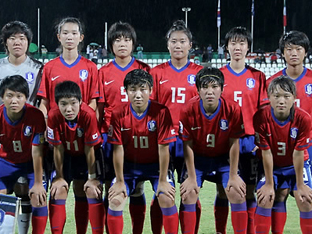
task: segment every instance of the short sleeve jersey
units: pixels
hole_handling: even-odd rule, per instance
[[[309,146],[309,136],[311,125],[311,118],[309,114],[303,110],[299,108],[295,108],[294,121],[287,120],[283,122],[281,122],[275,118],[272,107],[269,105],[262,109],[257,112],[254,117],[254,126],[256,133],[256,143],[261,150],[271,150],[273,156],[273,160],[274,166],[283,167],[293,165],[293,151],[296,150],[300,151],[304,149],[304,160],[308,160],[309,156],[306,150]]]
[[[8,118],[6,106],[2,105],[0,107],[0,121],[1,125],[0,130],[0,157],[1,157],[10,162],[16,164],[20,163],[24,163],[32,161],[32,145],[36,146],[42,144],[44,141],[44,132],[46,128],[44,117],[41,111],[34,107],[29,104],[25,104],[23,111],[24,111],[22,118],[20,120],[13,122]]]
[[[79,55],[75,62],[69,65],[64,60],[62,56],[61,56],[50,61],[44,66],[43,73],[42,81],[37,95],[49,100],[50,109],[51,109],[58,105],[55,102],[55,96],[54,94],[55,86],[59,83],[70,80],[78,84],[81,90],[82,96],[82,101],[88,104],[91,100],[99,97],[98,77],[98,73],[96,65],[92,62],[85,58]]]
[[[154,101],[150,100],[147,108],[144,113],[140,116],[137,115],[130,103],[117,107],[112,113],[111,126],[110,124],[108,135],[108,142],[114,144],[123,145],[125,161],[126,160],[130,162],[142,164],[153,163],[159,163],[158,144],[167,144],[176,140],[176,135],[173,128],[170,113],[168,108]]]
[[[264,73],[251,67],[247,65],[243,71],[237,74],[228,64],[220,69],[224,76],[224,90],[222,96],[227,100],[231,100],[237,102],[241,107],[245,132],[248,135],[254,135],[253,120],[253,116],[258,109],[263,105],[268,103],[266,87],[266,79]]]
[[[132,58],[131,62],[127,66],[123,68],[118,65],[114,60],[102,67],[99,71],[100,95],[101,95],[100,102],[104,102],[104,119],[101,131],[107,133],[110,122],[112,110],[118,106],[124,103],[128,103],[128,97],[123,84],[125,76],[131,71],[137,69],[142,69],[148,72],[150,71],[150,67],[146,64],[134,58]]]
[[[191,99],[181,111],[180,117],[181,121],[180,136],[183,141],[192,141],[194,154],[206,157],[215,157],[228,154],[230,149],[229,143],[231,138],[238,138],[244,135],[244,127],[242,119],[241,110],[237,103],[220,98],[218,106],[214,114],[209,117],[205,112],[202,101],[198,96]]]
[[[72,156],[77,156],[84,155],[84,145],[95,146],[101,144],[101,137],[99,132],[98,127],[97,121],[95,113],[91,107],[84,103],[82,103],[77,117],[77,121],[73,124],[65,120],[58,107],[53,108],[49,113],[48,120],[47,136],[48,142],[54,145],[58,145],[63,144],[65,151]]]

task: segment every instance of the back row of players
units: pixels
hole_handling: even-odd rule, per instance
[[[177,210],[174,204],[174,187],[162,182],[167,175],[168,161],[159,159],[159,174],[146,174],[156,168],[142,168],[143,174],[153,176],[145,178],[138,174],[135,183],[123,183],[122,167],[133,175],[133,167],[155,163],[154,151],[165,152],[169,147],[173,168],[177,170],[181,185],[182,203],[180,209],[180,217],[182,232],[198,233],[201,206],[198,197],[199,188],[205,179],[217,182],[217,194],[215,202],[215,223],[217,232],[225,233],[228,213],[228,197],[231,203],[233,232],[252,233],[259,231],[269,232],[272,217],[272,232],[282,234],[286,219],[286,198],[295,185],[278,181],[285,176],[278,177],[276,195],[270,181],[257,192],[259,205],[255,216],[257,204],[254,193],[258,168],[258,146],[262,150],[263,161],[273,156],[267,153],[271,143],[255,145],[254,114],[263,106],[268,104],[267,89],[273,79],[282,75],[293,79],[297,88],[296,105],[311,114],[309,103],[312,92],[311,71],[302,65],[309,47],[309,40],[304,33],[292,31],[280,37],[280,45],[287,67],[266,81],[264,73],[245,64],[245,58],[251,44],[251,35],[244,27],[236,27],[228,32],[225,39],[227,49],[231,57],[230,63],[221,69],[221,74],[215,69],[204,69],[188,60],[188,52],[192,45],[192,34],[182,21],[176,21],[166,34],[167,46],[171,56],[169,61],[152,69],[131,55],[136,43],[136,31],[127,23],[118,22],[112,25],[108,34],[108,45],[115,59],[97,71],[96,65],[79,55],[79,46],[83,38],[83,27],[77,18],[65,18],[56,26],[57,36],[62,48],[62,55],[43,66],[26,54],[33,35],[27,25],[18,21],[8,23],[3,27],[1,37],[9,57],[0,60],[0,78],[20,74],[27,82],[29,87],[28,104],[37,105],[47,119],[47,139],[54,147],[54,176],[52,181],[49,211],[52,233],[62,233],[66,218],[65,205],[69,183],[73,180],[75,199],[75,216],[77,233],[85,233],[90,218],[93,233],[103,233],[103,218],[107,217],[108,233],[122,233],[122,211],[126,197],[130,196],[129,206],[133,227],[133,233],[142,233],[146,208],[143,185],[144,180],[151,179],[155,193],[151,208],[152,233],[161,233],[163,221],[166,233],[177,233],[178,221]],[[19,233],[27,233],[28,226],[22,221],[29,220],[31,207],[29,197],[33,206],[33,233],[44,233],[47,217],[46,194],[42,186],[41,170],[37,167],[42,162],[32,155],[36,177],[26,176],[24,171],[10,178],[12,164],[23,168],[25,163],[31,162],[31,156],[23,154],[29,145],[15,139],[10,144],[4,141],[9,133],[1,133],[1,162],[10,164],[7,170],[2,170],[0,174],[1,181],[0,193],[9,193],[13,191],[23,199],[23,214],[19,218]],[[190,99],[193,104],[198,93],[202,100],[201,109],[208,120],[213,120],[221,108],[224,117],[214,124],[213,133],[202,132],[203,124],[197,114],[192,126],[187,127],[188,115],[179,115],[180,111]],[[138,93],[137,88],[142,93],[149,93],[152,99],[166,106],[171,113],[155,113],[159,121],[151,120],[144,125],[139,120],[144,120],[151,104],[140,113],[134,106],[141,106],[144,98],[136,100],[130,93]],[[297,189],[302,193],[294,192],[299,206],[303,233],[311,218],[311,191]],[[166,131],[161,132],[163,139],[157,137],[158,149],[141,132],[134,132],[136,128],[145,127],[150,133],[166,124],[171,115],[173,127],[170,132],[173,138],[166,139]],[[100,171],[96,165],[99,158],[100,131],[104,140],[103,144],[105,163],[106,196],[104,200],[106,216],[102,204],[102,185],[97,179]],[[195,162],[196,173],[192,168],[194,161],[193,153],[200,156],[204,151],[203,145],[216,150],[206,153],[212,158],[222,155],[226,158],[230,157],[231,170],[221,159],[217,162],[202,161],[197,156]],[[3,129],[17,127],[25,116],[21,115],[11,120],[6,104],[1,109],[1,121]],[[45,124],[37,118],[35,122],[42,125],[38,132],[24,124],[21,131],[27,136],[34,131],[39,134],[33,141],[33,148],[39,145]],[[277,155],[292,155],[293,150],[283,138],[285,134],[277,140]],[[289,83],[282,81],[274,85],[271,97],[279,98],[280,93],[275,94],[278,86],[290,96],[295,94]],[[128,115],[122,126],[118,121],[126,117],[115,115],[122,105],[130,100],[132,105],[123,115]],[[226,133],[229,128],[235,128],[225,139],[230,147],[218,143],[222,137],[216,135],[220,129]],[[276,167],[289,167],[288,173],[293,173],[292,161],[278,160]],[[258,130],[260,143],[265,142],[263,138],[275,135],[264,128]],[[120,146],[124,146],[125,166],[119,167],[124,162],[116,160],[120,154]],[[272,118],[282,127],[288,126],[289,119]],[[292,127],[290,133],[293,138],[300,134],[302,141],[306,140],[297,128]],[[74,81],[82,91],[80,98],[72,84],[63,81]],[[225,103],[236,101],[241,107],[241,116],[231,104]],[[239,152],[240,160],[240,178],[237,174],[237,161],[234,156]],[[232,125],[237,116],[236,126],[244,125],[244,135]],[[126,145],[130,141],[136,149],[135,153],[127,151]],[[7,90],[14,89],[12,85],[7,88],[3,83],[4,90],[0,92],[3,101]],[[310,178],[309,169],[301,167],[306,178]],[[267,167],[271,163],[264,163],[265,178],[268,182]],[[229,113],[223,113],[223,105],[232,107]],[[96,112],[100,128],[99,132],[94,121]],[[296,151],[306,149],[308,144],[297,146]],[[211,164],[209,168],[199,169],[196,165],[207,165]],[[152,75],[152,83],[148,74],[135,69],[145,70]],[[205,100],[205,91],[214,93]],[[166,180],[173,185],[170,172]],[[12,146],[11,155],[4,150]],[[31,188],[28,196],[25,184]],[[129,83],[123,82],[127,74]],[[116,175],[116,180],[112,187],[111,182]],[[206,104],[216,108],[206,109]],[[177,137],[180,126],[181,138]],[[188,177],[183,174],[187,167]],[[185,157],[186,168],[182,169]],[[30,115],[29,119],[33,121],[34,117]],[[32,106],[26,105],[28,111]],[[288,109],[282,105],[281,110]],[[218,152],[220,145],[224,148]],[[86,104],[80,104],[80,99]]]

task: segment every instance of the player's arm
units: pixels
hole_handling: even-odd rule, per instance
[[[47,118],[48,111],[49,105],[49,100],[45,98],[42,98],[40,103],[39,108],[42,112],[45,118]]]
[[[88,105],[95,111],[96,111],[97,107],[96,99],[95,98],[90,100]]]
[[[197,185],[195,168],[194,161],[194,154],[192,149],[193,145],[192,141],[184,141],[183,144],[184,157],[187,170],[188,177],[187,178],[181,185],[180,188],[180,194],[183,200],[185,200],[186,199],[188,194],[193,190],[195,190],[196,193],[199,193],[199,188]]]

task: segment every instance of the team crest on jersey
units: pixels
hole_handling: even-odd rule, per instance
[[[33,83],[35,77],[34,73],[31,72],[27,72],[25,75],[25,80],[29,83]]]
[[[85,81],[88,77],[88,71],[84,69],[79,71],[79,76],[82,81]]]
[[[154,120],[152,120],[148,122],[147,125],[148,129],[150,132],[154,132],[156,129],[156,121]]]
[[[220,129],[224,131],[228,129],[228,121],[223,119],[221,119],[220,122]]]
[[[296,139],[297,137],[298,132],[298,128],[291,128],[290,131],[290,136],[292,139]]]
[[[191,74],[187,76],[187,80],[189,84],[193,86],[195,84],[195,80],[196,76],[197,75]]]
[[[312,84],[306,84],[305,87],[305,92],[307,95],[311,95],[312,93]]]
[[[24,132],[24,136],[28,137],[32,135],[32,128],[29,126],[25,126],[24,129],[23,134]]]
[[[0,209],[0,227],[2,225],[4,220],[5,214],[6,212],[2,209]]]
[[[77,136],[81,138],[83,136],[84,130],[81,128],[77,128],[76,132],[77,130]]]
[[[255,86],[255,79],[251,78],[248,78],[246,81],[246,85],[249,89],[253,89]]]
[[[180,120],[179,122],[179,133],[182,134],[183,132],[183,124]]]

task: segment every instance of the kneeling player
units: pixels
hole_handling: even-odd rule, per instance
[[[0,194],[6,194],[14,191],[17,196],[22,198],[22,203],[30,198],[33,212],[32,219],[33,233],[44,233],[48,214],[46,202],[46,191],[43,185],[42,176],[43,178],[42,159],[43,155],[42,148],[42,144],[44,140],[45,123],[43,115],[38,109],[26,103],[29,94],[29,90],[27,82],[21,75],[7,76],[0,84],[0,95],[4,104],[0,108],[0,163],[1,167],[0,174]],[[27,233],[28,226],[22,230],[20,228],[20,233]],[[2,230],[6,233],[6,230]]]
[[[108,141],[114,145],[113,156],[113,160],[116,177],[112,186],[109,190],[108,226],[110,234],[122,233],[123,227],[123,221],[122,212],[126,202],[126,198],[134,192],[137,183],[148,180],[152,183],[153,189],[158,197],[159,203],[162,211],[164,227],[166,233],[178,233],[178,216],[176,207],[174,202],[175,190],[172,179],[172,173],[168,171],[169,161],[169,143],[175,141],[175,135],[170,114],[168,108],[156,102],[148,100],[152,91],[153,79],[149,73],[140,69],[136,69],[127,74],[124,81],[124,86],[129,98],[130,102],[117,108],[113,111],[108,136]]]
[[[294,106],[296,95],[296,87],[294,81],[284,76],[280,76],[272,80],[268,88],[268,93],[270,105],[258,111],[254,117],[254,126],[256,133],[257,143],[262,152],[262,159],[264,171],[264,176],[258,184],[257,189],[257,196],[258,204],[255,216],[255,225],[256,233],[269,233],[271,225],[271,215],[273,203],[285,203],[290,191],[293,191],[300,213],[300,222],[301,230],[303,234],[311,233],[312,227],[312,204],[311,175],[308,160],[309,156],[306,149],[309,147],[309,140],[311,125],[311,116],[301,109]],[[283,233],[286,217],[285,212],[275,212],[281,217],[273,219],[278,223],[278,229],[275,233]]]
[[[48,117],[47,139],[54,147],[54,159],[56,174],[52,182],[50,195],[51,197],[49,206],[50,212],[50,220],[52,233],[62,233],[66,218],[65,203],[68,192],[69,184],[73,179],[73,186],[75,197],[75,214],[76,222],[81,222],[78,215],[89,210],[89,217],[92,229],[92,233],[103,233],[103,226],[104,207],[102,201],[102,185],[97,178],[96,171],[96,159],[95,153],[100,148],[101,140],[95,113],[87,104],[81,101],[82,98],[80,88],[75,82],[70,81],[66,81],[57,85],[55,89],[55,101],[58,106],[50,110]],[[77,233],[86,233],[86,230],[77,230]]]
[[[182,110],[180,116],[181,125],[180,130],[181,137],[184,145],[184,153],[186,168],[183,172],[185,179],[180,188],[182,203],[180,210],[180,218],[182,233],[194,233],[195,227],[195,204],[198,198],[199,188],[205,179],[222,185],[225,189],[227,197],[231,204],[232,212],[232,222],[234,233],[247,233],[247,213],[245,196],[246,190],[246,185],[238,174],[239,146],[239,139],[244,133],[240,107],[236,103],[221,98],[221,94],[223,90],[224,78],[222,72],[215,68],[203,68],[196,76],[196,85],[199,96],[192,98]]]

